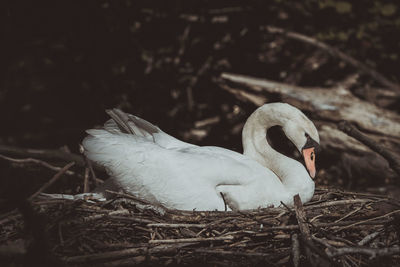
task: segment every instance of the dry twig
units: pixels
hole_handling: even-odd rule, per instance
[[[62,168],[55,166],[52,165],[42,160],[35,159],[33,158],[29,158],[17,159],[9,157],[2,155],[0,155],[0,158],[14,163],[21,164],[32,163],[37,164],[54,171],[60,171]],[[68,170],[64,173],[72,176],[77,175],[75,172]]]
[[[72,161],[76,163],[76,165],[81,167],[85,166],[85,162],[82,156],[71,153],[65,152],[61,150],[55,150],[37,149],[21,148],[3,145],[0,145],[0,153],[7,155],[26,158],[26,157],[38,159],[49,160],[58,160],[66,162],[70,162]]]
[[[66,165],[57,173],[46,183],[37,191],[29,197],[29,201],[33,199],[49,187],[57,181],[65,172],[75,164],[74,162],[71,162]]]

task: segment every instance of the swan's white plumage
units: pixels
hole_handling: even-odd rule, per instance
[[[107,121],[103,129],[91,130],[87,131],[89,135],[83,141],[86,156],[91,160],[105,167],[114,181],[125,191],[152,202],[161,204],[167,207],[185,210],[224,210],[225,206],[220,192],[222,192],[229,207],[233,209],[254,209],[259,207],[278,206],[281,201],[289,205],[292,203],[292,195],[299,193],[303,201],[307,201],[312,197],[314,190],[314,185],[303,165],[278,153],[268,146],[265,137],[266,128],[274,125],[267,125],[269,121],[257,121],[260,119],[265,120],[261,112],[281,112],[280,117],[276,114],[276,118],[290,117],[291,113],[295,112],[288,122],[293,122],[297,126],[285,133],[290,138],[298,134],[290,132],[299,127],[296,122],[306,121],[305,129],[300,130],[303,137],[305,131],[319,142],[318,134],[314,126],[300,111],[289,105],[280,103],[263,105],[264,109],[259,108],[249,119],[243,133],[248,139],[244,140],[245,150],[244,155],[219,147],[201,147],[183,142],[165,133],[150,123],[135,116],[114,109],[119,115],[124,116],[132,134],[123,133],[119,126],[112,120]],[[278,164],[276,160],[283,160],[284,164],[275,169],[270,166]],[[296,141],[300,143],[304,140],[297,135],[298,140],[294,140],[295,146],[300,146]],[[269,148],[250,147],[256,145],[260,142]],[[251,117],[255,114],[257,118],[252,121],[261,125],[251,125]],[[265,157],[266,152],[270,153],[269,162]],[[266,145],[259,139],[265,140]],[[251,142],[252,137],[256,139]]]

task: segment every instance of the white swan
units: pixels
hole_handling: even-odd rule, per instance
[[[202,147],[180,141],[162,131],[157,127],[142,119],[116,109],[106,111],[113,118],[106,122],[103,129],[86,130],[89,135],[83,141],[86,156],[91,160],[105,167],[110,175],[111,181],[125,191],[154,203],[161,204],[168,208],[184,210],[225,210],[225,203],[233,210],[255,209],[261,207],[279,206],[281,201],[288,205],[292,205],[294,195],[299,193],[303,202],[309,201],[314,194],[314,183],[310,176],[315,177],[315,155],[314,148],[319,142],[319,135],[313,123],[298,109],[290,105],[282,103],[272,103],[261,106],[248,118],[242,133],[244,151],[243,155],[223,148],[210,146]],[[309,174],[302,164],[279,153],[270,147],[266,139],[266,129],[276,125],[281,125],[286,135],[303,155]]]

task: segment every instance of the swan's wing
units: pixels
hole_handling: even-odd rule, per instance
[[[184,176],[182,179],[193,181],[207,176],[209,182],[216,184],[240,184],[242,180],[231,177],[245,177],[251,175],[251,171],[254,166],[264,168],[254,161],[238,153],[223,148],[215,147],[207,147],[191,146],[167,148],[160,146],[158,143],[143,136],[113,132],[101,129],[91,129],[86,131],[89,134],[83,141],[85,155],[91,160],[105,167],[109,171],[111,176],[135,175],[138,173],[145,177],[161,176],[161,173],[174,174],[177,180]],[[231,171],[234,165],[236,171]],[[211,179],[214,175],[216,180]]]
[[[106,110],[107,114],[113,119],[108,120],[104,125],[104,129],[108,131],[115,132],[125,133],[134,135],[145,138],[150,141],[154,142],[162,147],[169,149],[170,148],[179,148],[192,147],[196,146],[179,140],[169,135],[164,132],[158,127],[145,120],[131,114],[126,113],[118,109],[113,109],[111,110]]]

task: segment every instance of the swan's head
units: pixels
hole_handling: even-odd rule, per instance
[[[320,141],[319,137],[318,132],[315,126],[300,110],[292,106],[288,105],[284,108],[288,109],[290,116],[288,116],[286,121],[283,126],[283,129],[286,135],[292,142],[303,156],[305,164],[311,178],[314,178],[316,173],[315,161],[316,155],[315,156],[316,151],[319,147],[319,143]]]

